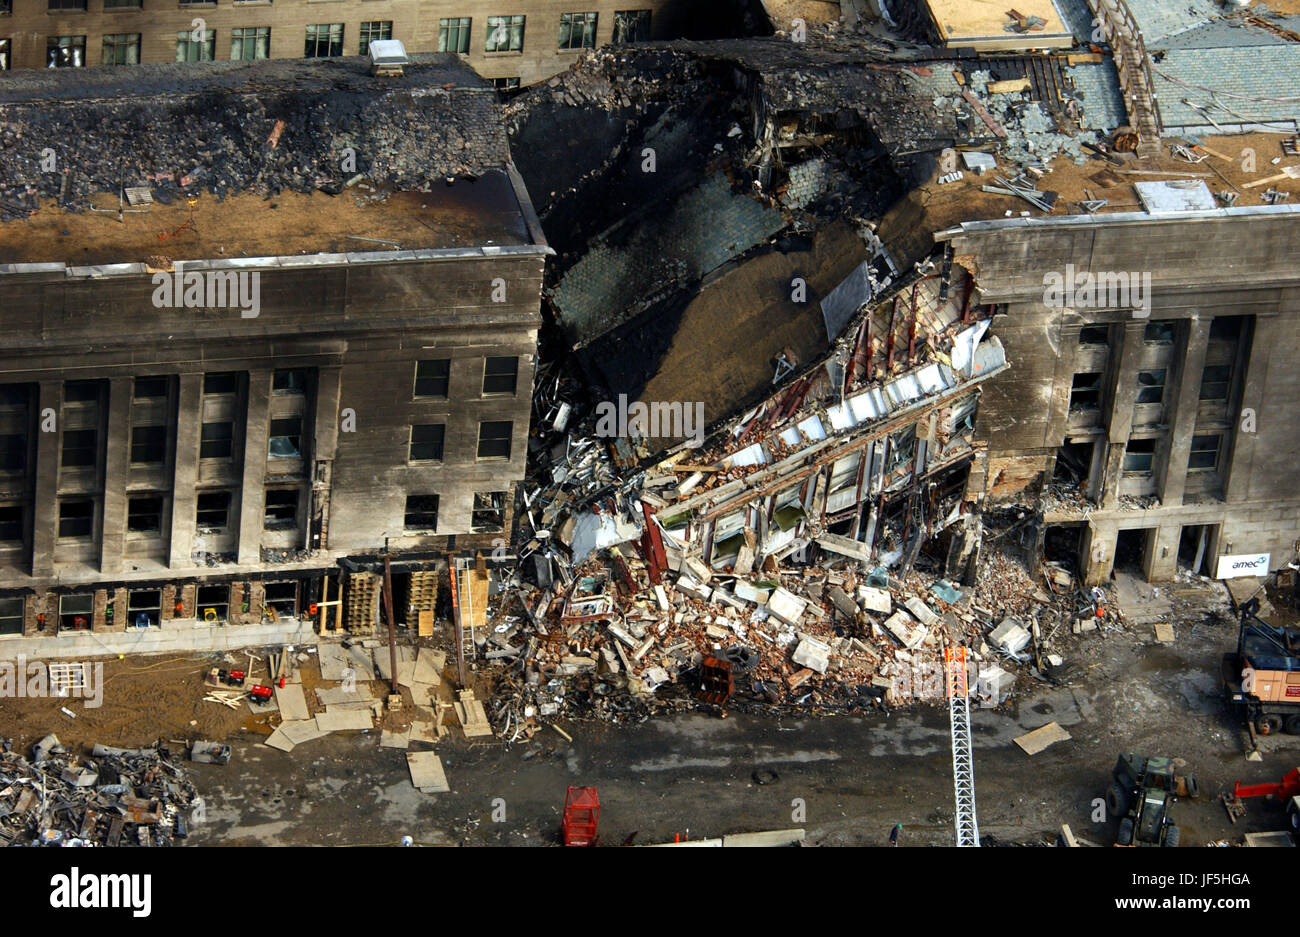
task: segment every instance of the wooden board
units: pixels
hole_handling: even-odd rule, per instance
[[[1056,722],[1052,722],[1015,739],[1015,743],[1030,756],[1037,754],[1054,744],[1061,741],[1069,740],[1073,737]]]
[[[926,0],[930,15],[944,44],[950,48],[971,48],[979,50],[1016,49],[1068,48],[1074,47],[1075,40],[1058,13],[1052,0],[939,0]],[[1006,14],[1012,7],[1025,16],[1036,16],[1046,21],[1041,29],[1020,33],[1004,29],[1012,21]]]
[[[433,632],[434,616],[432,611],[419,611],[417,631],[419,636],[432,636]]]

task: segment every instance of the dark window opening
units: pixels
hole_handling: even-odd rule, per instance
[[[273,376],[273,391],[278,392],[296,394],[305,394],[308,373],[306,369],[277,369]]]
[[[96,465],[98,449],[97,442],[97,432],[91,428],[87,430],[65,430],[63,434],[62,443],[61,466],[66,467],[92,467]]]
[[[0,507],[0,542],[9,543],[21,543],[24,539],[24,532],[25,512],[22,505],[12,505]]]
[[[1138,387],[1136,403],[1141,404],[1158,404],[1163,402],[1166,373],[1165,369],[1142,371],[1138,373]]]
[[[1144,330],[1144,342],[1150,344],[1172,344],[1175,336],[1175,323],[1171,321],[1158,321],[1148,323]]]
[[[92,380],[85,381],[67,381],[64,386],[64,401],[68,403],[87,402],[95,402],[99,400],[101,387],[101,382]]]
[[[509,459],[511,452],[511,438],[513,427],[513,423],[509,421],[493,421],[479,423],[479,435],[477,453],[478,459]]]
[[[485,362],[482,394],[515,394],[517,384],[518,357],[488,357]]]
[[[21,635],[24,629],[25,609],[25,599],[19,598],[0,599],[0,635]]]
[[[409,457],[410,461],[439,461],[443,460],[445,429],[445,424],[418,424],[411,427]]]
[[[477,532],[489,532],[502,530],[504,526],[505,508],[505,492],[483,492],[474,494],[472,521],[472,531]]]
[[[1243,317],[1235,316],[1229,317],[1217,317],[1212,320],[1209,333],[1209,341],[1237,342],[1241,335]]]
[[[59,510],[59,538],[89,538],[93,532],[94,510],[94,502],[89,500],[60,501]]]
[[[294,581],[285,582],[265,583],[264,588],[264,606],[274,609],[278,616],[287,617],[296,617],[298,610],[298,583]]]
[[[302,421],[300,417],[272,420],[268,445],[268,453],[270,458],[301,458],[301,425]]]
[[[232,456],[233,446],[233,424],[229,422],[203,423],[201,430],[200,458],[218,458],[227,459]]]
[[[168,392],[169,378],[164,376],[136,378],[134,382],[133,395],[134,399],[139,400],[144,399],[163,398],[167,396]]]
[[[393,23],[389,21],[362,21],[360,27],[360,35],[359,54],[363,56],[368,54],[370,42],[377,40],[391,40]]]
[[[1068,443],[1058,448],[1053,473],[1053,484],[1074,485],[1082,489],[1086,484],[1093,456],[1094,444],[1090,442],[1083,443]]]
[[[415,397],[439,397],[444,398],[448,396],[449,384],[450,359],[437,359],[435,360],[419,361],[416,366]]]
[[[0,438],[0,471],[9,472],[21,472],[26,470],[28,444],[25,434],[2,434]]]
[[[1084,345],[1109,345],[1109,328],[1105,326],[1094,325],[1081,328],[1079,335],[1079,344]]]
[[[1222,440],[1222,436],[1216,434],[1193,436],[1189,454],[1188,470],[1214,470],[1218,468],[1219,456]]]
[[[83,595],[65,595],[59,597],[59,631],[80,630],[90,630],[93,626],[93,595],[85,594]]]
[[[132,532],[147,533],[161,533],[163,502],[163,497],[151,496],[145,497],[130,498],[128,504],[127,529]]]
[[[159,627],[161,622],[161,590],[133,590],[128,592],[128,607],[127,626],[135,628]]]
[[[231,495],[229,491],[199,493],[197,497],[196,516],[196,524],[200,532],[213,533],[225,530],[229,524],[229,512]]]
[[[228,620],[230,589],[229,585],[210,585],[208,586],[199,586],[197,590],[197,613],[200,620],[212,622],[217,621],[224,621]]]
[[[616,45],[635,42],[645,42],[650,40],[651,10],[635,10],[633,11],[618,11],[614,13],[613,41]]]
[[[205,395],[232,394],[237,391],[237,374],[233,372],[204,374],[204,380],[203,391]]]
[[[80,68],[85,66],[86,36],[71,36],[47,37],[47,68]],[[86,0],[72,0],[67,8],[85,10]]]
[[[404,527],[409,530],[419,530],[436,531],[439,505],[439,495],[409,495],[407,499],[404,520]]]
[[[132,464],[156,464],[164,462],[166,457],[168,432],[166,426],[138,426],[133,428],[130,460]]]
[[[1126,447],[1123,465],[1123,472],[1133,474],[1139,474],[1150,473],[1152,470],[1157,441],[1153,439],[1130,439]]]
[[[1098,372],[1074,374],[1072,384],[1069,407],[1069,412],[1093,411],[1099,409],[1100,403],[1102,373]]]
[[[1213,365],[1204,367],[1199,396],[1199,400],[1222,401],[1226,402],[1231,382],[1232,368],[1228,365]]]
[[[297,489],[267,489],[266,494],[266,502],[264,522],[264,529],[271,530],[291,529],[297,526],[297,516],[299,496]]]
[[[306,40],[304,57],[334,57],[343,56],[344,24],[340,23],[333,24],[314,24],[306,26]]]

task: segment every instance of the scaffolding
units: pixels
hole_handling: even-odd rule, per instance
[[[950,716],[954,781],[956,846],[961,847],[976,847],[980,845],[976,812],[972,749],[969,718],[969,696],[966,647],[945,648],[945,664]]]

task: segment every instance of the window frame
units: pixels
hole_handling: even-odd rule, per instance
[[[103,34],[101,41],[101,66],[140,64],[142,33],[122,33],[120,34]],[[129,53],[124,61],[108,61],[111,47],[114,52],[114,58],[118,57],[117,52],[134,50],[134,61],[130,60]],[[125,42],[110,42],[110,40],[128,40]]]
[[[404,508],[403,529],[409,532],[436,533],[438,524],[440,504],[440,494],[408,494],[406,500]],[[432,516],[432,523],[411,523],[413,517],[417,518]],[[426,502],[422,508],[416,502],[420,501]],[[432,502],[431,510],[427,503],[430,498]]]
[[[175,63],[184,64],[195,62],[207,62],[216,60],[216,29],[205,29],[203,31],[203,38],[197,42],[192,39],[193,30],[177,31],[177,39]],[[191,57],[191,51],[198,49],[197,57]]]
[[[441,463],[445,460],[446,423],[430,423],[428,424],[411,424],[408,443],[408,463]],[[436,445],[436,455],[425,456],[417,454],[417,447],[431,447]],[[417,440],[417,436],[427,436],[436,438],[422,438]]]
[[[488,356],[484,358],[481,388],[481,396],[513,396],[517,394],[519,369],[519,356]],[[495,388],[489,389],[489,380],[502,382],[502,389]],[[503,362],[510,362],[511,366],[508,374],[503,368]],[[507,376],[509,389],[505,389],[504,380]],[[498,370],[493,372],[494,363]]]
[[[344,49],[344,44],[346,37],[346,23],[315,23],[305,25],[305,44],[304,58],[320,58],[341,57],[345,54]],[[319,53],[323,42],[327,44],[328,51],[324,54]],[[321,29],[325,30],[325,39],[321,38]],[[333,36],[337,28],[337,41]]]
[[[251,61],[266,60],[270,58],[270,48],[271,26],[254,26],[252,27],[232,27],[231,32],[231,61]],[[261,48],[266,54],[247,57],[242,54],[248,47],[250,43],[255,54]],[[236,48],[240,49],[241,55],[235,56]]]
[[[511,457],[513,448],[513,421],[480,421],[477,440],[476,457],[477,461],[509,461]],[[484,443],[499,443],[504,441],[504,454],[484,454]],[[505,435],[485,438],[485,431],[490,427],[506,427]]]
[[[413,398],[448,399],[450,387],[450,358],[441,358],[439,359],[423,359],[416,362],[415,374],[413,386]],[[445,365],[446,375],[427,375],[422,377],[420,372],[423,366]],[[442,392],[421,392],[421,382],[426,383],[426,389],[431,382],[437,387],[437,382],[441,382]]]
[[[469,55],[472,41],[472,35],[473,17],[442,17],[439,21],[439,29],[437,45],[437,52],[450,52],[463,55]],[[454,32],[457,39],[457,48],[448,48],[451,44],[450,39]]]
[[[509,14],[511,15],[488,16],[484,52],[491,55],[512,54],[522,54],[524,47],[526,24],[526,14]],[[504,29],[507,37],[507,47],[502,48],[499,38],[494,48],[493,41],[494,34],[499,37]]]
[[[575,12],[561,13],[557,44],[557,52],[579,52],[586,49],[595,49],[599,18],[598,11]],[[577,44],[574,44],[575,32],[578,38]]]
[[[86,541],[93,540],[95,533],[97,508],[94,498],[76,497],[60,498],[57,505],[56,536],[57,540],[67,540]],[[80,522],[84,520],[88,526],[84,533],[65,533],[65,524],[72,522]],[[89,511],[84,515],[69,515],[64,509],[74,505],[89,505]]]
[[[167,505],[165,496],[157,493],[149,493],[128,497],[126,529],[126,535],[145,538],[162,536]],[[148,511],[137,512],[136,516],[155,517],[156,519],[153,527],[132,526],[132,516],[133,508],[147,502],[156,502],[156,513]]]

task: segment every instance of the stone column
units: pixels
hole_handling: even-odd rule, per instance
[[[259,563],[265,513],[265,483],[269,429],[268,416],[272,376],[271,369],[260,369],[249,372],[244,439],[243,465],[237,562],[243,566]]]
[[[192,566],[193,541],[196,529],[197,482],[202,420],[202,373],[186,373],[179,376],[177,416],[175,436],[169,563],[170,568],[184,568]]]

